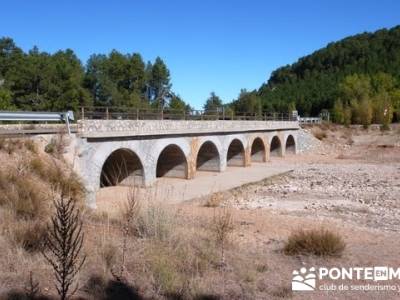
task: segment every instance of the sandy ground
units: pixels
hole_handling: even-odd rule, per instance
[[[186,180],[178,178],[159,178],[152,188],[142,188],[140,193],[149,193],[157,196],[154,198],[166,203],[173,204],[209,195],[213,193],[225,191],[247,184],[257,182],[269,177],[292,171],[291,167],[277,163],[273,165],[265,163],[253,163],[251,167],[244,168],[242,167],[229,167],[223,172],[209,172],[201,171],[197,172],[195,178],[190,180]],[[96,197],[97,205],[100,210],[110,209],[119,207],[121,201],[128,192],[129,187],[123,186],[114,186],[100,189]],[[283,159],[276,159],[280,161]]]

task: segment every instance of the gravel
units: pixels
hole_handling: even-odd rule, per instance
[[[318,217],[338,218],[361,225],[371,227],[379,227],[384,230],[395,231],[400,231],[400,164],[383,165],[369,164],[325,164],[312,164],[296,165],[295,170],[289,175],[276,179],[271,183],[258,184],[243,188],[241,192],[235,195],[227,205],[242,209],[270,209],[281,214],[292,214],[306,216],[313,218]]]
[[[314,137],[314,136],[309,129],[300,129],[298,132],[298,138],[297,136],[298,142],[298,152],[301,153],[317,150],[317,149],[322,147],[323,145],[321,141]]]

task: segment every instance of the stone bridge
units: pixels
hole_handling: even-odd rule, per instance
[[[78,125],[78,131],[75,146],[75,169],[82,177],[87,190],[87,204],[92,207],[96,206],[95,194],[102,187],[116,185],[134,185],[150,186],[160,177],[175,177],[189,180],[193,178],[198,170],[207,171],[223,172],[228,166],[250,167],[252,162],[268,163],[270,156],[283,156],[297,153],[297,134],[299,126],[297,121],[221,121],[145,120],[79,120]]]

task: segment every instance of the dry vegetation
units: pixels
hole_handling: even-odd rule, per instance
[[[230,272],[231,246],[229,236],[233,229],[233,221],[231,215],[225,210],[215,211],[213,220],[189,220],[177,210],[157,202],[153,195],[146,195],[140,199],[136,191],[132,190],[126,203],[121,205],[121,211],[116,215],[94,212],[87,209],[84,213],[84,252],[89,254],[86,262],[78,277],[78,290],[75,296],[91,299],[174,298],[220,298],[230,291],[220,291],[217,287],[226,285],[226,278],[220,274]],[[1,249],[7,252],[0,262],[2,269],[11,271],[0,274],[1,289],[0,294],[9,299],[38,296],[55,297],[56,293],[52,269],[41,253],[48,251],[45,247],[49,221],[54,211],[52,202],[65,192],[79,202],[83,194],[82,186],[59,156],[53,157],[54,152],[38,148],[31,140],[8,139],[1,141],[0,159],[2,163],[0,174]],[[212,284],[215,288],[209,289]]]
[[[284,253],[288,255],[309,254],[320,256],[340,256],[343,252],[345,248],[345,243],[342,237],[336,233],[332,232],[327,229],[315,229],[306,231],[301,229],[292,233],[289,237],[284,247]]]
[[[87,254],[86,262],[77,276],[78,289],[74,297],[81,299],[270,299],[297,298],[290,288],[291,271],[303,265],[344,265],[350,260],[358,266],[375,261],[369,255],[363,262],[362,247],[371,247],[371,253],[382,251],[379,239],[388,240],[386,235],[379,236],[368,232],[367,238],[362,239],[357,227],[334,229],[327,223],[288,214],[275,214],[266,209],[254,210],[236,209],[228,206],[226,198],[240,192],[236,189],[226,194],[216,193],[197,202],[177,205],[168,205],[158,202],[156,194],[138,193],[136,189],[130,188],[126,202],[121,202],[119,211],[103,210],[92,211],[82,207],[84,240],[83,252]],[[0,250],[3,254],[1,258],[0,293],[6,299],[31,299],[41,296],[51,298],[57,297],[52,269],[41,254],[46,227],[54,211],[52,201],[62,191],[66,191],[77,200],[82,199],[83,191],[80,183],[61,159],[62,148],[54,138],[54,145],[41,150],[29,140],[0,140]],[[325,140],[337,136],[345,143],[354,138],[351,132],[321,127]],[[49,147],[60,150],[49,152]],[[271,184],[267,179],[263,184]]]

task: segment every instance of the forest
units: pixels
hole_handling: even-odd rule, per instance
[[[400,121],[400,26],[392,28],[379,30],[373,33],[363,33],[332,43],[308,56],[303,57],[293,64],[281,67],[273,71],[268,81],[257,90],[251,91],[242,90],[238,98],[231,103],[236,112],[244,111],[256,113],[262,111],[290,111],[296,108],[301,116],[317,116],[323,110],[329,110],[337,123],[362,123]]]
[[[303,116],[318,116],[322,110],[330,111],[333,121],[344,124],[358,123],[367,126],[372,123],[387,123],[400,120],[400,26],[389,29],[382,29],[372,33],[363,33],[331,43],[309,55],[301,58],[296,62],[273,71],[268,81],[257,90],[249,91],[242,89],[237,98],[225,104],[213,91],[205,101],[204,110],[209,112],[217,110],[223,106],[231,114],[261,114],[265,112],[289,112],[296,109]],[[78,110],[80,106],[117,106],[143,108],[190,110],[190,105],[173,92],[170,77],[170,72],[164,61],[158,56],[153,62],[145,62],[139,53],[124,54],[114,50],[107,54],[93,54],[84,65],[71,48],[51,54],[41,51],[36,47],[27,52],[18,47],[11,38],[0,38],[0,110],[43,110],[60,111],[68,109]]]
[[[191,108],[179,97],[172,92],[171,87],[169,69],[161,58],[157,57],[154,62],[144,62],[142,57],[139,53],[123,54],[113,49],[108,55],[100,54],[93,54],[84,66],[72,49],[68,49],[51,54],[41,51],[36,47],[25,53],[21,48],[17,47],[11,38],[0,38],[0,109],[5,110],[61,111],[69,109],[76,111],[82,106],[116,106],[150,108],[168,107],[182,110]]]

